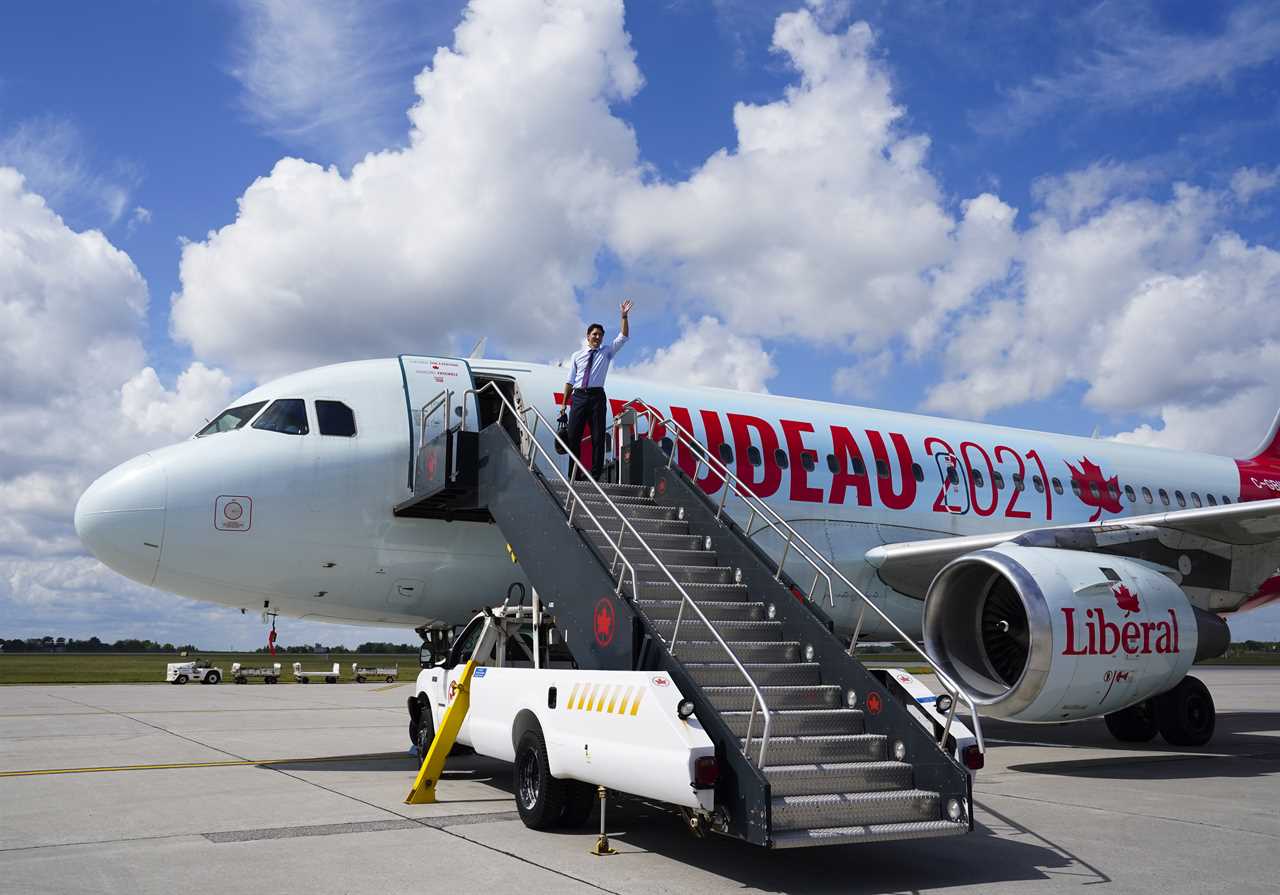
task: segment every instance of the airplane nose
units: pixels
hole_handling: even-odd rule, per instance
[[[167,491],[167,478],[162,464],[155,461],[150,454],[142,454],[108,472],[91,484],[78,501],[74,515],[74,525],[79,538],[97,558],[111,569],[136,581],[149,585],[155,581],[163,540]]]

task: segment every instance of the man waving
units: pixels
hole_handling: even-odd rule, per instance
[[[569,408],[567,446],[571,456],[580,456],[580,448],[585,426],[590,425],[592,448],[591,476],[596,479],[600,477],[604,463],[606,412],[607,405],[604,384],[611,361],[629,338],[629,312],[633,306],[633,301],[622,301],[620,331],[609,346],[603,346],[605,331],[603,325],[593,322],[587,329],[585,346],[573,355],[570,366],[570,376],[564,387],[563,406]],[[569,472],[573,478],[574,468],[571,460]]]

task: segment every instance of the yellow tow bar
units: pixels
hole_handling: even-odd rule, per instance
[[[436,785],[444,768],[445,762],[453,746],[469,707],[469,689],[476,662],[474,658],[466,664],[457,682],[454,697],[446,709],[440,727],[437,731],[413,785],[405,800],[405,804],[426,804],[436,802]],[[424,708],[430,713],[430,705]]]

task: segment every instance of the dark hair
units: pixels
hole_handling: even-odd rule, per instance
[[[593,330],[598,329],[601,331],[602,336],[604,335],[605,329],[603,325],[599,323],[593,323],[588,326],[587,331],[588,336]]]

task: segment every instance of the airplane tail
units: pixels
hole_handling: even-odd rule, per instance
[[[1250,459],[1256,461],[1274,463],[1280,463],[1280,413],[1278,413],[1271,426],[1268,433]]]

